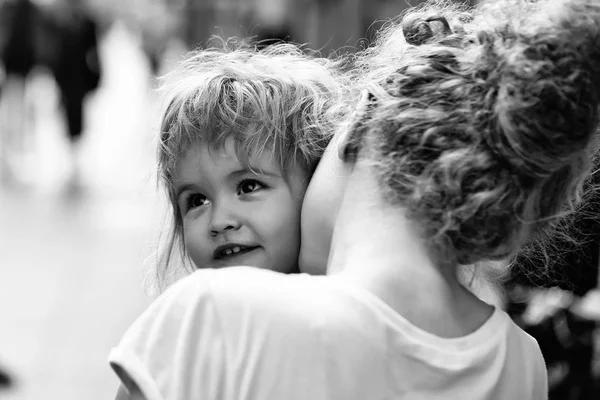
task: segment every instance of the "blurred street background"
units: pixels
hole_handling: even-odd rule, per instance
[[[156,186],[154,148],[160,101],[155,92],[155,78],[171,71],[186,51],[206,43],[211,35],[249,37],[261,40],[302,42],[326,55],[333,51],[351,51],[359,44],[366,45],[386,18],[395,17],[418,0],[0,0],[0,399],[17,400],[59,399],[64,400],[97,400],[114,398],[117,382],[106,361],[109,350],[151,300],[144,288],[153,268],[158,237],[163,225],[168,204]],[[598,225],[593,217],[589,225],[591,245],[576,252],[586,254],[570,264],[582,272],[564,285],[545,285],[552,289],[533,290],[521,281],[507,289],[513,294],[506,307],[542,344],[556,391],[553,399],[588,399],[600,393],[593,386],[593,375],[600,372],[599,357],[594,358],[594,334],[600,310],[597,286],[598,266]]]
[[[32,399],[114,399],[116,381],[106,364],[107,351],[116,343],[126,328],[147,304],[142,288],[144,262],[152,255],[152,245],[161,223],[158,198],[153,177],[152,123],[156,120],[157,109],[150,93],[148,66],[137,39],[120,24],[109,29],[99,43],[103,74],[101,87],[85,101],[86,129],[80,143],[78,182],[72,181],[71,151],[54,80],[46,71],[33,71],[27,89],[31,102],[27,116],[32,135],[23,154],[10,165],[16,169],[0,188],[0,368],[6,368],[15,379],[14,390],[0,394],[0,398],[19,400]]]

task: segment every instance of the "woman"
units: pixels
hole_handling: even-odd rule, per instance
[[[410,14],[383,34],[374,54],[389,40],[398,45],[393,64],[381,59],[380,73],[366,81],[352,121],[338,132],[314,176],[304,202],[303,230],[308,239],[315,230],[314,220],[334,218],[326,276],[286,275],[242,267],[197,271],[170,288],[138,319],[112,354],[111,361],[124,386],[118,398],[169,399],[401,399],[508,399],[547,399],[547,375],[539,346],[502,311],[480,300],[461,285],[456,274],[460,266],[507,259],[549,223],[566,201],[575,198],[588,169],[589,153],[598,128],[600,89],[600,6],[594,0],[570,0],[558,5],[549,1],[521,4],[494,2],[497,8],[464,12],[437,2],[431,8]],[[330,197],[332,185],[339,189],[339,197]],[[305,253],[315,247],[305,240]]]

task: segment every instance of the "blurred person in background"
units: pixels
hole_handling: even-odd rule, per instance
[[[261,47],[276,43],[293,41],[293,35],[289,20],[290,0],[254,0],[251,12],[251,17],[256,27],[256,33],[255,40],[259,43]]]
[[[0,370],[0,390],[3,390],[11,387],[12,385],[12,379],[7,372],[1,369]]]
[[[47,68],[56,81],[62,106],[65,114],[67,135],[72,152],[71,162],[72,168],[70,183],[79,184],[78,147],[84,128],[84,103],[86,96],[99,86],[101,73],[98,52],[97,22],[84,0],[58,0],[41,5],[30,0],[8,0],[0,4],[1,8],[0,17],[4,39],[0,44],[0,53],[6,76],[4,81],[0,106],[0,119],[2,123],[2,172],[5,182],[23,181],[18,175],[24,170],[23,155],[27,150],[31,150],[33,137],[31,108],[27,99],[27,79],[33,69],[39,66]]]
[[[31,140],[31,131],[28,124],[29,106],[26,97],[26,88],[27,78],[37,62],[35,40],[35,33],[36,23],[39,18],[39,11],[36,5],[29,0],[5,0],[0,2],[0,61],[2,65],[3,77],[0,81],[0,124],[2,128],[0,134],[0,145],[2,149],[0,155],[0,167],[3,183],[13,183],[18,169],[19,158],[23,155]]]
[[[143,13],[138,12],[140,21],[139,20],[141,35],[141,46],[148,59],[151,76],[155,76],[159,75],[161,70],[169,40],[174,34],[175,16],[166,1],[148,1]]]
[[[61,95],[61,102],[64,108],[67,125],[67,134],[71,148],[71,157],[72,167],[70,184],[79,186],[79,144],[85,128],[84,123],[84,103],[88,95],[96,90],[100,84],[101,74],[98,50],[98,23],[83,0],[62,0],[56,4],[55,14],[55,29],[57,37],[58,51],[55,58],[52,62],[51,68]]]

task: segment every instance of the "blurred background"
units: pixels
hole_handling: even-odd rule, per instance
[[[154,174],[154,141],[160,101],[154,94],[155,78],[172,70],[185,52],[206,42],[211,34],[303,43],[327,56],[331,51],[351,51],[359,42],[366,46],[382,22],[421,2],[411,0],[0,0],[0,398],[12,400],[63,399],[113,399],[117,382],[105,359],[132,320],[150,303],[143,284],[153,266],[157,240],[167,209],[166,201],[156,186]],[[596,322],[600,313],[597,287],[599,230],[594,217],[586,221],[586,246],[568,250],[574,255],[568,262],[571,271],[583,271],[566,276],[560,284],[537,282],[546,289],[532,289],[531,280],[516,276],[508,287],[506,306],[516,320],[538,338],[548,361],[554,399],[595,399],[600,392],[594,382],[599,370]]]

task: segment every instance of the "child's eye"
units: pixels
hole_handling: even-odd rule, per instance
[[[243,180],[238,186],[238,195],[250,193],[260,189],[264,188],[263,184],[255,180],[249,179],[245,180]]]
[[[205,196],[201,194],[192,194],[190,195],[189,195],[186,201],[186,209],[188,210],[206,205],[210,202],[209,201],[206,196]]]

